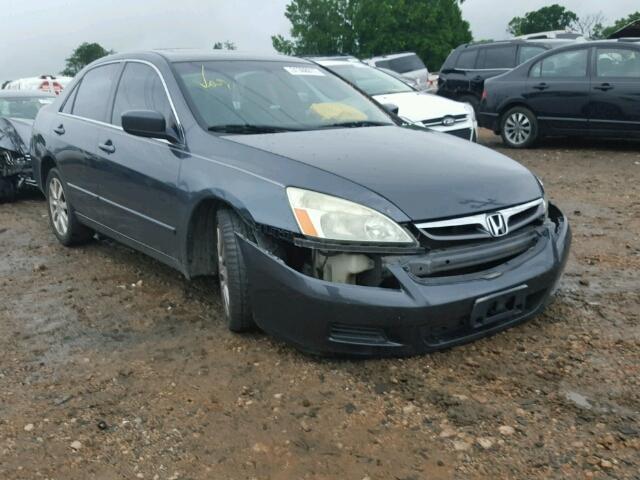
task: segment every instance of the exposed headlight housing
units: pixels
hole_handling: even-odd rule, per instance
[[[306,236],[329,240],[364,243],[415,244],[413,237],[399,225],[381,213],[369,208],[343,199],[320,193],[293,187],[289,187],[286,191],[295,218],[302,233]]]

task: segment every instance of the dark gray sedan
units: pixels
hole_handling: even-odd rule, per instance
[[[41,110],[34,127],[32,150],[37,181],[47,196],[53,232],[65,246],[87,241],[95,231],[118,240],[180,270],[187,277],[218,275],[225,316],[232,331],[244,331],[256,326],[310,353],[357,355],[407,355],[447,347],[502,330],[540,313],[557,286],[568,253],[571,233],[564,215],[546,200],[541,182],[523,166],[500,154],[449,135],[401,125],[393,115],[337,77],[308,61],[282,56],[257,57],[233,53],[166,51],[109,56],[86,67],[53,106]]]

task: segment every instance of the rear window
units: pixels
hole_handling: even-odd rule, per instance
[[[530,46],[526,45],[520,47],[518,58],[518,63],[519,65],[527,61],[541,53],[545,52],[546,50],[545,48],[537,46]]]
[[[504,45],[506,46],[501,46],[485,48],[482,49],[482,54],[478,66],[481,69],[496,69],[513,68],[515,65],[515,59],[516,47],[513,45]]]
[[[425,69],[425,65],[422,61],[417,55],[413,54],[414,55],[409,55],[380,62],[376,62],[377,67],[387,68],[402,74],[413,71]],[[385,61],[387,65],[382,65]]]
[[[458,58],[456,64],[456,68],[461,69],[473,69],[475,66],[478,50],[474,49],[472,50],[466,50],[461,53]]]
[[[116,75],[121,65],[115,63],[94,68],[85,74],[78,89],[73,107],[73,114],[85,118],[105,122],[109,105],[109,98],[111,90],[116,79]]]

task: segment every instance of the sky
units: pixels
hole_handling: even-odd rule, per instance
[[[44,74],[55,74],[64,68],[64,59],[82,42],[98,42],[106,48],[120,52],[131,50],[173,47],[196,48],[211,48],[216,41],[232,40],[242,50],[261,52],[272,52],[270,36],[279,33],[286,35],[290,26],[283,13],[290,0],[37,0],[0,0],[1,23],[0,34],[0,81]],[[507,38],[506,27],[511,18],[553,3],[559,3],[581,15],[602,12],[610,22],[640,9],[637,0],[511,0],[466,0],[462,7],[464,18],[470,22],[474,38],[481,39],[489,38],[500,39]]]

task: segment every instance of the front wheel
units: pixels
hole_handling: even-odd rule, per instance
[[[221,298],[228,327],[231,331],[240,332],[252,330],[255,326],[250,305],[248,279],[244,260],[236,233],[251,239],[250,229],[232,210],[224,208],[217,211],[216,234],[217,266]]]
[[[54,167],[49,173],[47,180],[47,187],[46,191],[50,224],[55,235],[62,245],[69,246],[77,245],[86,242],[92,238],[93,232],[77,220],[74,210],[68,199],[65,186],[58,172]]]
[[[538,137],[538,122],[534,113],[527,108],[518,106],[510,109],[503,115],[501,123],[501,134],[503,141],[508,147],[515,148],[527,148],[533,145]]]

